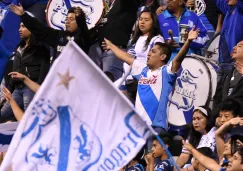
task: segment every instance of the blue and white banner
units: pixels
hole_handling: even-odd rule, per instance
[[[13,136],[17,128],[18,124],[17,122],[9,122],[11,123],[6,123],[0,124],[0,152],[6,152],[9,146]]]
[[[70,42],[63,51],[52,67],[48,75],[29,106],[15,134],[0,170],[5,171],[11,168],[14,171],[42,171],[46,170],[51,171],[108,171],[112,170],[116,171],[129,162],[137,153],[145,143],[147,138],[151,132],[149,127],[141,117],[134,112],[134,107],[112,84],[100,70],[78,46],[74,42]]]

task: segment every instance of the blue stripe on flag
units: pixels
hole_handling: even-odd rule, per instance
[[[0,134],[0,145],[9,145],[11,141],[14,134],[14,131],[13,134],[8,135],[1,133]]]
[[[71,8],[71,4],[69,0],[64,0],[64,1],[68,10],[69,9]]]
[[[154,118],[156,113],[157,109],[158,100],[154,94],[153,90],[151,89],[150,85],[143,85],[139,84],[138,87],[138,93],[140,98],[141,104],[142,104],[144,108],[151,120],[152,122]]]
[[[69,107],[67,106],[61,106],[63,107],[58,107],[58,111],[60,123],[60,149],[58,167],[58,171],[66,171],[67,169],[68,164],[69,152],[71,140],[71,124],[70,120]]]

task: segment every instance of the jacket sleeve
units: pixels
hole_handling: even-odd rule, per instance
[[[212,0],[224,15],[225,15],[230,8],[226,0]]]
[[[197,39],[193,40],[193,41],[190,46],[190,48],[197,50],[198,50],[204,47],[206,42],[210,39],[209,38],[207,34],[207,30],[199,18],[199,17],[196,16],[195,29],[199,29],[198,28],[200,29],[200,34],[199,34]]]
[[[46,44],[55,48],[57,46],[58,42],[59,33],[60,31],[46,26],[40,22],[35,18],[30,16],[25,12],[21,17],[21,19],[23,23],[27,28],[37,39]]]
[[[40,55],[40,61],[41,59],[40,66],[40,74],[38,80],[38,84],[40,85],[44,80],[46,76],[47,75],[50,68],[50,52],[48,48],[49,47],[44,46],[46,45],[41,44],[38,48],[38,51]]]

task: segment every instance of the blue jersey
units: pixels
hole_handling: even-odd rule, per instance
[[[160,160],[156,161],[155,165],[154,166],[154,171],[173,171],[174,169],[174,168],[170,159],[166,159],[168,160]]]
[[[202,48],[203,48],[207,40],[209,39],[207,34],[207,30],[199,18],[195,13],[190,11],[187,9],[186,8],[184,12],[182,15],[180,20],[178,22],[175,16],[167,10],[166,10],[158,16],[159,21],[162,34],[165,40],[167,40],[171,39],[168,33],[168,30],[172,30],[173,32],[173,39],[178,42],[179,42],[179,34],[180,24],[184,24],[189,25],[190,29],[195,25],[195,29],[200,29],[200,33],[197,39],[193,40],[193,41],[190,46],[189,52],[187,53],[200,53],[201,49]],[[176,55],[179,52],[180,48],[178,48],[174,50],[173,49],[172,54],[170,60],[171,62],[173,59]]]
[[[136,102],[135,106],[139,113],[144,117],[148,124],[159,127],[167,129],[167,106],[169,95],[171,92],[174,84],[176,80],[177,74],[171,72],[172,62],[168,65],[163,66],[154,71],[152,71],[142,62],[136,59],[132,65],[132,69],[131,74],[138,80],[138,84]]]
[[[243,13],[243,0],[238,0],[236,5],[232,7],[227,4],[227,1],[221,0],[214,0],[212,1],[216,3],[216,5],[221,11],[225,16],[220,36],[219,49],[219,62],[224,63],[228,63],[232,62],[232,58],[231,58],[230,54],[232,51],[234,46],[235,46],[242,40],[243,40]]]
[[[124,171],[145,171],[143,166],[140,164],[136,164],[130,167],[125,169]]]

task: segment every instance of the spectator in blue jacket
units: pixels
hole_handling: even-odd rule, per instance
[[[230,55],[232,53],[233,47],[243,39],[243,0],[227,0],[229,1],[221,0],[214,0],[212,1],[216,3],[216,5],[221,11],[225,16],[222,29],[221,31],[221,35],[219,45],[219,56],[220,68],[218,72],[218,82],[224,74],[226,74],[232,70],[233,66],[232,61],[233,63],[233,60]]]
[[[167,42],[169,44],[173,47],[172,56],[171,54],[170,62],[174,58],[179,51],[182,45],[182,44],[178,45],[179,39],[179,35],[180,25],[183,24],[189,25],[190,29],[195,25],[196,29],[200,28],[200,33],[197,39],[192,42],[190,46],[189,54],[192,53],[200,54],[201,47],[202,49],[208,39],[207,31],[205,27],[202,23],[199,18],[195,13],[190,11],[185,7],[185,3],[184,0],[167,0],[168,5],[166,10],[158,16],[160,24],[161,31],[164,38]],[[168,33],[169,29],[173,31],[173,37],[174,41],[172,41],[170,36]]]

